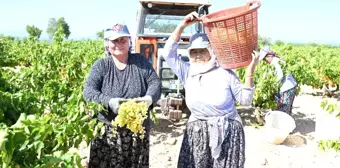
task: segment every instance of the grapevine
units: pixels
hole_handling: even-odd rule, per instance
[[[340,140],[322,140],[318,142],[318,146],[319,150],[324,151],[326,151],[328,149],[332,149],[337,152],[340,152]]]
[[[82,97],[83,85],[94,61],[105,56],[102,40],[88,40],[80,41],[63,39],[64,35],[58,30],[52,43],[29,38],[21,40],[6,36],[0,36],[0,146],[2,150],[0,154],[0,167],[80,167],[80,157],[69,150],[76,147],[84,140],[88,143],[98,135],[99,130],[103,130],[103,125],[94,117],[101,109],[99,105],[85,102]],[[305,44],[301,45],[278,42],[270,46],[274,51],[286,61],[282,69],[293,74],[299,86],[306,85],[321,88],[324,83],[332,85],[340,85],[340,47],[315,44]],[[266,64],[262,61],[256,68],[255,74],[255,95],[252,103],[256,108],[275,109],[274,93],[278,90],[275,79],[274,70],[271,65]],[[245,67],[236,71],[242,81],[245,77]],[[326,109],[334,115],[337,110],[336,106],[326,105]],[[143,133],[144,129],[134,124],[136,134],[140,134],[139,129]],[[150,118],[158,122],[153,112],[150,110]],[[259,48],[267,43],[265,39],[259,42]],[[142,119],[136,119],[144,121],[146,116],[139,113]],[[124,123],[126,128],[134,122],[127,122],[131,124]]]

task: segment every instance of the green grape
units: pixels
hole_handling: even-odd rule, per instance
[[[130,130],[133,134],[134,137],[139,136],[142,140],[144,137],[145,131],[143,125],[142,125],[147,117],[147,109],[148,111],[147,104],[144,102],[137,102],[134,100],[129,100],[126,102],[122,103],[119,109],[118,115],[112,123],[113,126],[118,127],[125,127]],[[118,131],[112,131],[115,133]]]

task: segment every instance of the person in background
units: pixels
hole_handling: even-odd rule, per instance
[[[105,131],[104,135],[96,137],[91,143],[89,167],[96,168],[149,168],[149,124],[150,114],[145,124],[146,130],[144,139],[139,139],[133,140],[131,131],[125,128],[118,128],[116,135],[112,135],[112,127],[111,122],[118,114],[120,103],[126,99],[131,99],[136,98],[136,100],[146,102],[150,110],[160,97],[161,82],[155,71],[147,59],[143,55],[131,53],[131,41],[129,32],[126,25],[116,24],[111,28],[104,30],[104,44],[107,55],[105,58],[101,58],[95,61],[88,76],[84,85],[83,95],[86,102],[95,102],[103,105],[109,112],[100,112],[98,115],[98,120],[104,123]]]
[[[211,47],[210,42],[206,34],[198,33],[193,35],[190,39],[190,46],[188,49],[190,63],[182,61],[177,53],[178,45],[181,35],[184,29],[197,21],[198,15],[196,12],[189,13],[172,33],[165,45],[163,56],[168,65],[179,78],[185,88],[185,102],[191,113],[186,127],[179,155],[178,166],[180,168],[240,168],[244,167],[245,159],[245,138],[242,121],[235,107],[235,100],[241,104],[239,105],[250,106],[252,101],[254,92],[254,74],[255,68],[259,61],[259,57],[255,51],[253,58],[246,71],[245,80],[245,84],[241,83],[236,74],[231,70],[224,69],[218,66],[214,53]]]
[[[260,60],[264,60],[269,64],[273,65],[275,68],[276,72],[277,82],[280,82],[282,85],[279,89],[276,95],[276,100],[278,104],[278,111],[282,111],[287,113],[287,114],[291,115],[293,103],[297,92],[297,88],[298,86],[296,81],[291,72],[287,75],[283,73],[285,72],[281,69],[280,63],[281,59],[277,54],[277,53],[272,50],[271,51],[269,46],[265,46],[265,47],[261,49],[259,53],[260,59]]]

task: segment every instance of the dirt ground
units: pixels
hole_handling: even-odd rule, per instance
[[[301,95],[296,97],[293,106],[293,117],[296,123],[296,128],[283,144],[279,145],[274,145],[266,142],[263,137],[264,137],[263,127],[256,128],[251,124],[255,120],[253,115],[253,109],[239,109],[239,112],[242,116],[246,138],[246,159],[245,168],[309,168],[313,167],[336,168],[340,168],[340,153],[336,153],[332,151],[321,152],[318,149],[317,143],[315,139],[315,121],[317,112],[322,112],[320,105],[323,97],[310,95],[315,93],[315,91],[308,88],[304,88]],[[159,125],[153,125],[152,128],[150,144],[150,168],[173,168],[177,167],[177,163],[179,152],[186,123],[188,118],[188,114],[183,114],[183,119],[179,122],[171,122],[160,114],[157,114],[159,121]],[[329,98],[333,102],[337,102],[336,98]]]
[[[333,151],[320,152],[315,137],[316,115],[326,113],[321,109],[320,104],[324,98],[317,94],[319,92],[307,87],[304,87],[301,94],[294,99],[292,115],[296,123],[296,128],[283,144],[279,145],[274,145],[269,143],[264,140],[264,131],[263,127],[255,127],[253,124],[255,120],[253,113],[254,109],[250,108],[239,108],[238,112],[241,116],[243,121],[246,139],[246,159],[245,168],[333,168],[340,168],[340,154]],[[156,113],[159,120],[159,125],[152,125],[150,141],[150,168],[176,168],[179,152],[181,145],[184,131],[188,118],[188,114],[183,114],[183,119],[179,122],[171,122],[159,113]],[[83,159],[82,164],[86,167],[89,149],[84,145],[80,151]],[[325,98],[332,102],[340,102],[339,94],[333,98]],[[336,129],[330,129],[330,131],[340,131]]]

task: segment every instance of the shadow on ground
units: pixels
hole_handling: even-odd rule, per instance
[[[297,110],[297,112],[292,114],[293,119],[294,118],[296,125],[294,132],[298,132],[304,136],[310,133],[315,131],[315,116],[307,116]],[[255,126],[259,124],[258,119],[254,112],[255,112],[255,108],[238,108],[238,111],[242,119],[244,126]],[[265,113],[264,114],[269,111],[270,110],[261,110]],[[262,115],[262,119],[264,119],[264,118]],[[293,107],[296,108],[300,108],[298,107]]]
[[[255,114],[254,115],[255,108],[238,107],[237,109],[240,116],[242,120],[244,126],[253,126],[257,124],[258,124]]]
[[[307,117],[306,115],[300,112],[299,112],[292,114],[292,116],[296,123],[296,127],[294,131],[295,132],[299,132],[301,134],[305,136],[310,133],[313,132],[315,132],[315,116],[310,117],[312,116]]]
[[[338,91],[334,92],[330,94],[326,94],[322,91],[315,91],[311,93],[301,93],[301,95],[311,95],[316,97],[329,98],[334,98],[338,100],[336,101],[340,101],[340,92]]]
[[[183,118],[178,122],[174,122],[169,120],[164,116],[160,113],[155,114],[158,116],[159,124],[155,125],[153,122],[151,125],[151,135],[154,136],[157,134],[171,134],[171,137],[177,137],[182,135],[188,119],[190,112],[184,110],[183,114]],[[310,133],[315,131],[315,116],[308,116],[298,111],[299,107],[297,106],[292,107],[297,111],[291,115],[294,119],[296,123],[296,127],[294,131],[294,132],[298,132],[303,135],[305,136]],[[238,112],[240,115],[244,126],[260,126],[258,121],[262,119],[264,119],[264,114],[270,110],[263,110],[262,108],[263,115],[262,113],[261,119],[259,119],[259,115],[255,115],[255,108],[249,107],[237,107]]]

